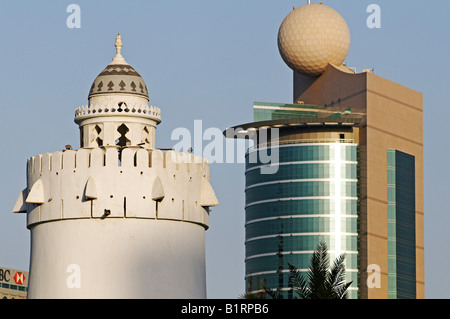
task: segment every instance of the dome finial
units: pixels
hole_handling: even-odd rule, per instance
[[[121,36],[119,33],[116,37],[115,45],[117,54],[117,56],[121,56],[121,49],[123,45],[121,38]]]
[[[116,55],[113,60],[111,64],[127,64],[127,63],[121,54],[121,50],[123,45],[120,33],[116,36],[115,44],[116,50]]]

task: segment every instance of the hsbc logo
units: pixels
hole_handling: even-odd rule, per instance
[[[24,285],[26,281],[26,277],[24,272],[19,271],[11,269],[4,269],[0,268],[0,282],[11,284],[15,284],[20,285]]]
[[[14,280],[16,284],[18,284],[23,285],[25,281],[25,276],[24,274],[20,272],[16,272],[14,276],[13,277]]]

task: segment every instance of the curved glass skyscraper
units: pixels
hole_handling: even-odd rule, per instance
[[[277,291],[283,299],[295,297],[291,281],[290,264],[307,276],[310,259],[319,242],[326,242],[331,263],[342,254],[345,254],[346,281],[352,283],[348,290],[349,298],[358,298],[360,277],[359,232],[360,203],[359,198],[359,127],[362,119],[354,116],[336,116],[326,117],[320,116],[316,105],[257,103],[254,107],[255,122],[235,128],[233,132],[237,138],[245,138],[245,134],[254,141],[254,145],[247,151],[245,172],[246,180],[245,192],[246,196],[245,217],[245,267],[246,293],[264,298],[267,289]]]
[[[246,155],[246,270],[247,292],[254,294],[261,293],[265,288],[278,290],[286,299],[292,296],[290,278],[289,263],[304,273],[308,270],[310,256],[320,241],[327,242],[331,260],[343,253],[346,254],[346,263],[347,281],[353,282],[349,290],[349,297],[358,298],[358,150],[358,146],[353,140],[337,139],[332,143],[332,139],[314,142],[299,139],[293,143],[288,142],[278,145],[251,149]],[[252,152],[272,152],[274,147],[278,148],[279,160],[277,173],[273,174],[262,174],[261,169],[265,164],[258,160],[251,164],[251,158],[263,158],[258,154],[252,157]]]

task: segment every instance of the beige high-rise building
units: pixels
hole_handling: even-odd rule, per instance
[[[351,107],[351,112],[359,113],[364,120],[359,127],[359,169],[360,179],[359,184],[360,218],[359,239],[360,247],[360,298],[387,298],[389,294],[389,255],[394,263],[395,258],[402,260],[400,253],[405,253],[409,260],[403,264],[405,272],[410,265],[415,267],[415,289],[417,298],[424,298],[424,215],[423,164],[423,94],[368,72],[356,74],[345,72],[330,65],[320,78],[312,79],[298,73],[294,73],[294,100],[318,105],[325,109],[338,112]],[[397,174],[403,171],[401,167],[389,165],[390,154],[395,151],[410,155],[414,168],[414,184],[398,185],[389,180],[389,168],[397,168]],[[395,185],[399,188],[410,187],[408,200],[414,204],[413,223],[403,222],[409,216],[401,216],[402,199],[395,199],[395,194],[388,194]],[[367,269],[369,265],[378,265],[381,272],[381,288],[370,288],[365,284],[367,280]],[[401,251],[404,241],[398,239],[412,227],[415,231],[415,259],[410,253]],[[388,229],[390,224],[399,226],[396,231]],[[389,212],[400,207],[400,213]],[[393,252],[390,254],[390,244]],[[414,265],[407,264],[414,261]],[[394,196],[391,201],[390,195]],[[397,280],[403,279],[398,276]]]
[[[245,137],[251,130],[258,137],[256,145],[248,151],[246,169],[246,272],[247,292],[253,294],[264,293],[263,287],[279,291],[286,298],[292,297],[292,287],[288,280],[290,263],[302,272],[306,272],[310,255],[319,241],[326,241],[333,257],[346,252],[347,279],[353,282],[349,289],[349,297],[365,299],[406,298],[424,298],[424,226],[423,153],[423,94],[373,74],[373,70],[365,70],[359,73],[345,65],[344,61],[350,48],[350,32],[343,18],[334,10],[322,4],[308,4],[292,10],[280,27],[278,43],[282,58],[293,71],[294,93],[292,104],[254,103],[255,122],[234,127],[236,138]],[[278,171],[274,174],[266,174],[258,169],[269,165],[256,156],[267,150],[279,152]],[[260,139],[263,129],[278,129],[277,140],[272,136],[267,142]]]

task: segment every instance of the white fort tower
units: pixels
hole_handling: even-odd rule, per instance
[[[14,208],[14,213],[27,213],[27,226],[31,233],[31,248],[28,298],[206,298],[205,243],[205,231],[208,227],[209,207],[219,205],[216,196],[209,182],[209,165],[203,158],[193,155],[155,149],[155,130],[160,121],[160,110],[149,105],[149,97],[145,81],[121,56],[122,41],[119,34],[116,39],[117,56],[95,80],[89,93],[89,105],[78,108],[75,113],[75,121],[80,127],[81,148],[77,151],[71,150],[34,156],[27,161],[27,187],[20,195]]]

